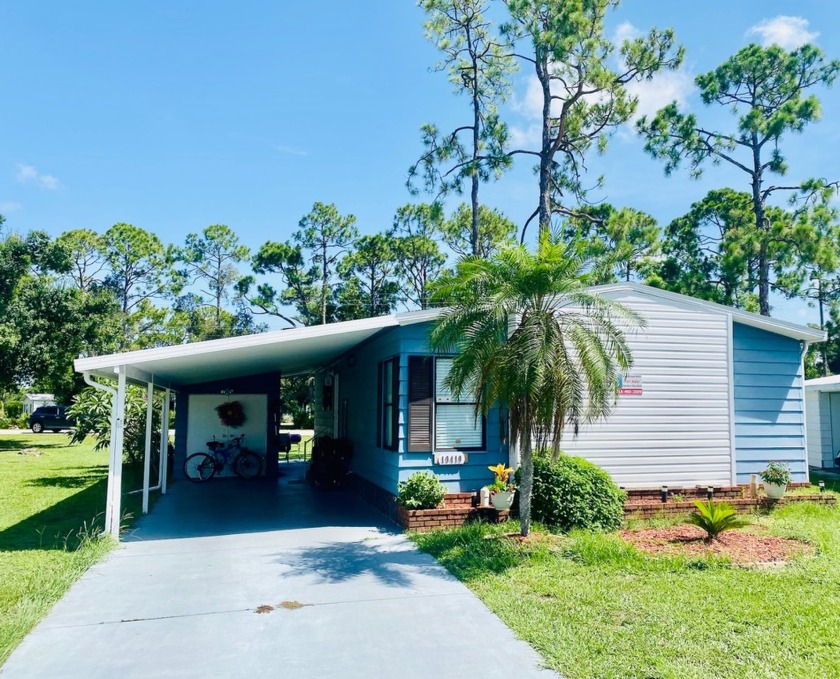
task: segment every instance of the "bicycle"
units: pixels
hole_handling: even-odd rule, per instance
[[[237,476],[247,480],[257,479],[263,471],[263,460],[258,454],[241,446],[246,435],[231,438],[227,443],[214,439],[205,443],[212,454],[203,452],[197,452],[187,457],[184,464],[184,473],[189,480],[198,483],[206,481],[222,471],[232,458],[232,467]]]

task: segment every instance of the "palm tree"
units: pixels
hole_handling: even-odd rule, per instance
[[[534,254],[522,246],[505,249],[491,259],[468,258],[459,262],[454,274],[438,282],[434,289],[436,302],[449,305],[432,328],[431,345],[434,351],[456,354],[446,384],[456,396],[468,393],[476,403],[476,416],[485,415],[495,403],[507,408],[511,440],[518,447],[522,469],[520,496],[521,533],[529,535],[533,476],[533,448],[550,448],[554,456],[558,455],[562,429],[607,417],[614,403],[616,379],[632,365],[632,357],[623,330],[642,326],[641,317],[619,304],[589,292],[582,281],[588,263],[574,248],[545,235]]]

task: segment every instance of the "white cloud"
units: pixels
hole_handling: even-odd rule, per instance
[[[19,210],[24,206],[21,203],[13,201],[5,201],[0,203],[0,214],[5,214]]]
[[[302,150],[297,148],[281,145],[275,145],[275,150],[281,153],[289,155],[298,156],[307,156],[309,155],[308,151]]]
[[[54,176],[47,174],[40,174],[34,166],[25,164],[18,164],[17,182],[31,184],[35,184],[40,187],[47,190],[55,190],[61,188],[61,182]]]
[[[637,106],[632,123],[645,115],[651,116],[664,106],[675,100],[682,111],[688,108],[688,101],[695,88],[693,76],[683,68],[673,71],[665,71],[655,75],[651,80],[633,81],[626,86],[628,93],[638,99]],[[513,101],[513,108],[529,122],[523,124],[510,126],[510,142],[517,147],[539,146],[541,137],[541,127],[539,122],[542,116],[543,96],[542,89],[536,76],[528,76],[524,96]],[[558,116],[562,102],[555,100],[552,105],[552,113]],[[590,97],[592,103],[605,100],[605,95],[601,93]]]
[[[532,123],[525,126],[512,125],[509,129],[509,139],[510,145],[514,148],[529,148],[538,147],[541,142],[541,125],[538,123]]]
[[[642,31],[629,22],[625,21],[618,26],[613,36],[613,42],[619,49],[625,40],[633,40],[643,36],[644,35]]]
[[[808,31],[809,21],[802,17],[780,15],[770,19],[765,19],[748,29],[745,36],[759,35],[764,46],[775,44],[787,50],[792,50],[814,40],[819,36],[818,32]]]
[[[683,110],[688,107],[688,99],[695,88],[694,79],[690,73],[681,68],[674,71],[665,71],[655,74],[651,80],[633,81],[626,86],[628,92],[633,96],[637,97],[638,101],[634,119],[654,115],[657,111],[673,101],[677,102],[678,107]]]

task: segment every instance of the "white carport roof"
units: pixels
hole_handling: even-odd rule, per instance
[[[373,318],[283,330],[244,336],[93,357],[76,359],[74,365],[77,372],[108,377],[113,377],[118,367],[125,366],[128,378],[173,387],[280,370],[285,375],[303,374],[327,365],[335,359],[361,342],[388,328],[430,321],[438,315],[439,310],[422,310]]]
[[[840,375],[805,380],[805,387],[806,391],[830,392],[835,391],[840,391]]]

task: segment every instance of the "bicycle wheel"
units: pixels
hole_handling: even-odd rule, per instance
[[[233,468],[236,474],[243,479],[252,480],[260,476],[263,466],[262,458],[257,454],[251,451],[244,450],[235,457]]]
[[[184,465],[184,472],[186,477],[190,480],[197,483],[206,481],[212,477],[216,471],[216,464],[214,458],[208,454],[199,452],[193,454],[186,458]]]

